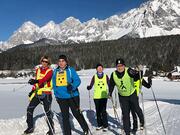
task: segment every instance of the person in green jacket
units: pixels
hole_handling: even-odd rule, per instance
[[[144,116],[140,107],[139,106],[138,98],[136,92],[134,84],[134,81],[136,81],[140,79],[140,73],[130,68],[125,65],[125,61],[121,58],[120,58],[116,60],[116,70],[111,74],[110,81],[109,94],[109,98],[112,98],[112,94],[115,86],[117,86],[120,105],[122,111],[123,117],[123,126],[125,133],[125,135],[130,135],[130,111],[133,107],[135,111],[135,112],[138,116],[140,119],[140,127],[143,128],[144,126]]]
[[[105,133],[108,129],[108,124],[106,108],[107,104],[108,92],[109,79],[107,75],[103,72],[103,65],[101,64],[97,64],[96,67],[97,73],[92,77],[90,85],[87,86],[87,90],[91,90],[94,84],[94,97],[93,95],[95,106],[96,112],[97,122],[98,128],[97,126],[96,130],[100,130],[101,128]]]

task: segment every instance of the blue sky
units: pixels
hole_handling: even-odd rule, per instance
[[[52,19],[55,23],[59,23],[66,19],[67,17],[72,16],[78,19],[82,22],[87,21],[93,18],[104,19],[108,18],[112,15],[117,14],[128,11],[128,10],[132,8],[137,7],[146,0],[0,0],[0,6],[1,4],[0,11],[0,40],[4,41],[8,39],[13,33],[16,30],[26,21],[31,21],[37,25],[42,26],[49,22]]]

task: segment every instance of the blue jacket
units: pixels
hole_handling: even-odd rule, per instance
[[[74,97],[79,96],[79,94],[78,89],[77,89],[81,82],[81,81],[74,68],[68,66],[65,70],[66,70],[67,76],[67,82],[72,85],[72,88],[73,94],[68,93],[67,88],[67,86],[56,86],[56,75],[58,71],[59,73],[60,69],[61,68],[56,68],[53,73],[52,82],[53,80],[53,86],[54,94],[56,98],[68,99]]]

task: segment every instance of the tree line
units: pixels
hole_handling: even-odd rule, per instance
[[[60,54],[64,54],[68,56],[70,65],[74,66],[77,70],[94,68],[97,63],[102,63],[106,67],[115,67],[115,60],[120,57],[124,59],[127,66],[134,66],[139,64],[146,65],[150,68],[151,71],[156,71],[160,70],[165,71],[169,71],[173,69],[174,65],[180,65],[180,35],[172,35],[170,36],[166,36],[145,38],[141,39],[142,38],[121,38],[117,40],[105,41],[92,42],[88,43],[72,44],[65,44],[67,45],[59,44],[50,44],[44,40],[39,41],[29,45],[20,45],[16,47],[10,49],[4,52],[0,53],[0,70],[14,70],[27,69],[34,68],[34,66],[39,64],[39,61],[42,55],[47,55],[51,57],[53,63],[57,63],[58,57]]]

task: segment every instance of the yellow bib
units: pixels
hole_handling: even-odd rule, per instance
[[[134,82],[135,89],[138,97],[139,93],[142,93],[141,88],[142,84],[142,80],[143,80],[142,78],[140,82],[140,80],[134,81]]]
[[[56,86],[67,86],[68,85],[67,80],[67,72],[66,71],[62,72],[59,72],[61,73],[57,72],[56,77]]]
[[[94,99],[98,99],[107,98],[107,92],[108,94],[107,89],[108,84],[107,86],[106,74],[104,74],[102,79],[99,79],[96,73],[95,77],[95,81],[94,86],[95,86],[94,93]]]
[[[133,94],[135,90],[134,85],[134,79],[129,76],[128,71],[127,73],[128,68],[125,68],[125,72],[123,77],[122,78],[118,78],[118,75],[117,77],[115,70],[113,73],[113,78],[118,90],[119,94],[122,96],[129,96]]]

